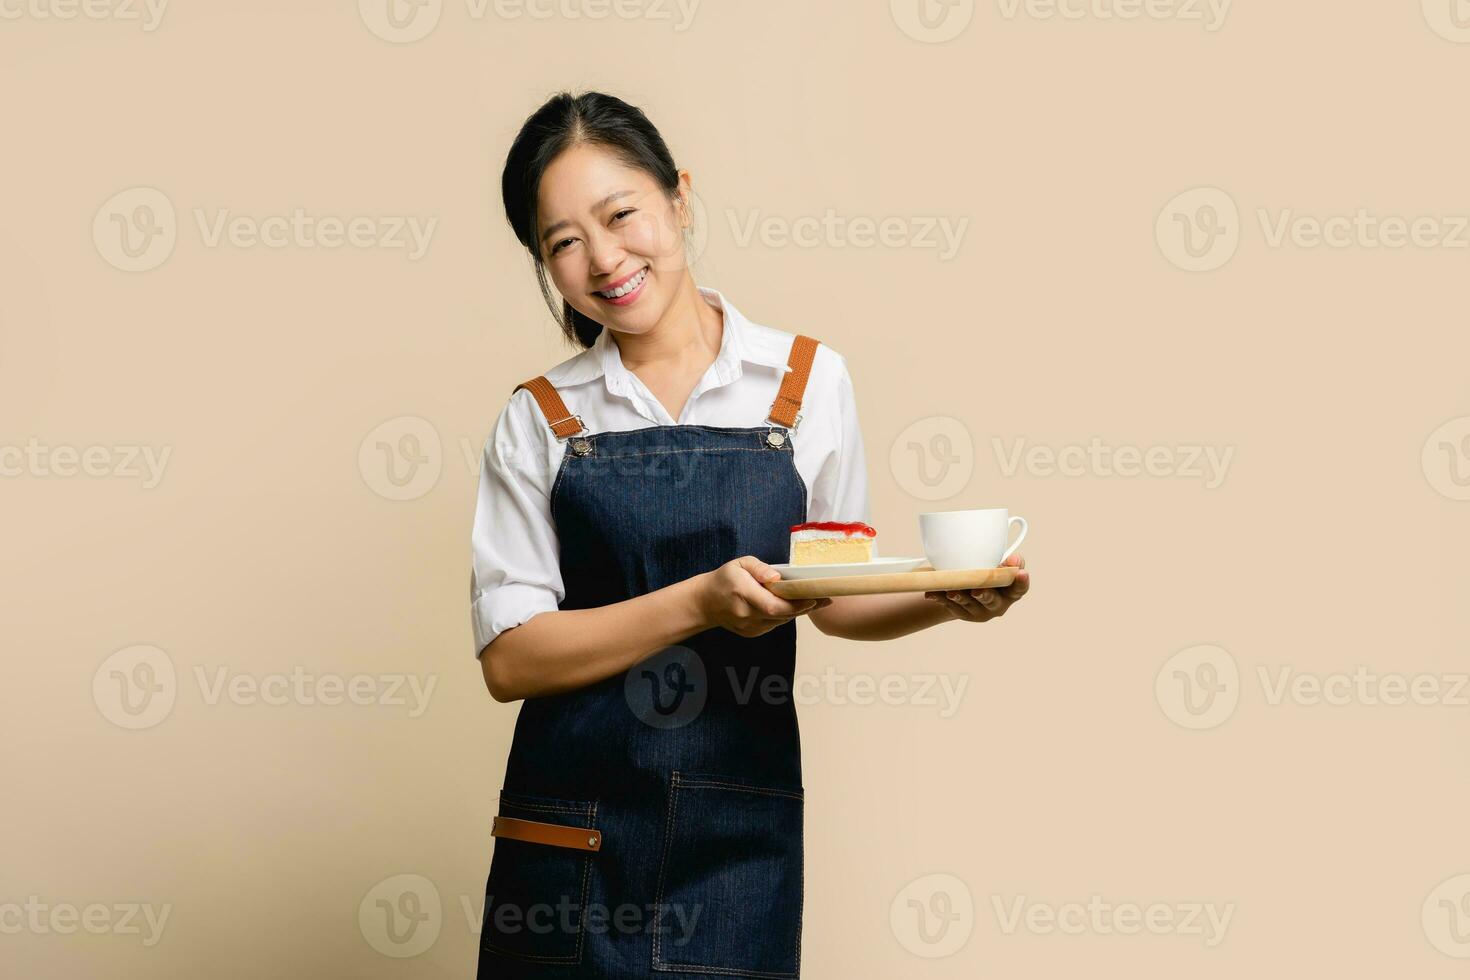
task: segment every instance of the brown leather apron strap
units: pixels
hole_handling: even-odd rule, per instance
[[[794,430],[798,427],[801,416],[800,410],[819,341],[805,335],[798,335],[793,342],[788,359],[788,367],[766,421]],[[554,435],[560,440],[584,430],[585,426],[580,417],[571,414],[555,388],[543,375],[519,384],[512,391],[525,388],[530,391],[541,409]]]
[[[799,335],[794,339],[788,360],[789,370],[784,376],[767,420],[787,428],[795,429],[799,422],[803,396],[819,341],[804,335]]]
[[[500,816],[495,816],[491,835],[548,845],[592,851],[599,851],[602,843],[602,834],[597,828],[582,828]]]
[[[579,416],[571,415],[561,397],[545,376],[540,376],[517,385],[512,393],[521,388],[526,388],[532,393],[547,420],[553,434],[559,439],[565,438],[582,430],[585,426]]]

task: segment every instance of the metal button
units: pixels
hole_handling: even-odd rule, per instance
[[[592,448],[590,441],[584,438],[576,438],[571,441],[571,448],[574,454],[580,456],[584,456],[591,452]]]
[[[598,838],[594,836],[589,838],[588,843],[590,847],[597,847]]]
[[[785,444],[786,440],[785,434],[774,429],[767,432],[766,440],[769,445],[774,448],[780,448]]]

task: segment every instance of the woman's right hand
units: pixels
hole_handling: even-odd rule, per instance
[[[776,570],[753,556],[745,555],[700,576],[698,598],[701,614],[708,627],[722,627],[744,637],[759,636],[794,618],[831,604],[831,598],[810,599],[790,601],[779,597],[767,589],[763,583],[781,578]]]

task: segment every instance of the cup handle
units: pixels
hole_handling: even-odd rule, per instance
[[[1002,564],[1017,550],[1027,535],[1028,525],[1024,518],[1017,516],[1011,516],[1008,521],[1007,531],[1009,535],[1010,527],[1019,522],[1021,529],[1020,533],[1015,540],[1005,551],[1001,559]]]

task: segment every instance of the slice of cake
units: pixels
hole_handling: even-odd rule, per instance
[[[868,562],[877,556],[875,529],[865,523],[819,522],[807,522],[790,527],[790,564],[801,565]]]

